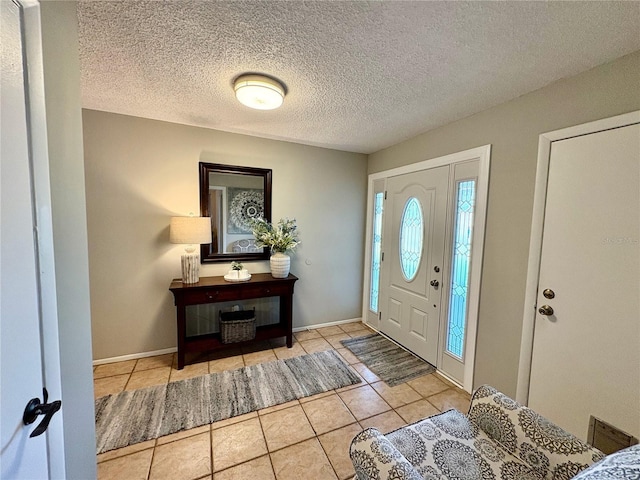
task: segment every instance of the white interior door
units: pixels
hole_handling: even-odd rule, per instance
[[[640,136],[640,126],[635,124],[552,142],[550,156],[539,275],[534,336],[529,388],[529,406],[582,439],[586,439],[590,414],[636,437],[640,436]]]
[[[449,166],[435,168],[389,178],[387,182],[387,196],[384,208],[383,260],[382,264],[380,306],[380,325],[381,331],[430,363],[437,365],[438,345],[446,222]]]
[[[27,55],[23,39],[29,37],[25,32],[25,15],[39,15],[36,3],[30,4],[28,14],[19,4],[3,0],[0,4],[1,12],[1,38],[2,74],[1,79],[0,208],[0,393],[0,478],[31,479],[64,478],[64,447],[61,443],[62,433],[62,415],[56,415],[44,434],[31,438],[30,435],[44,418],[39,415],[33,424],[24,426],[23,414],[30,399],[37,398],[43,400],[43,386],[47,386],[53,400],[60,398],[59,377],[45,379],[46,372],[56,370],[50,366],[48,370],[43,360],[42,327],[55,323],[51,303],[55,297],[55,287],[51,288],[51,280],[54,276],[51,260],[52,243],[49,193],[48,188],[38,189],[37,201],[34,185],[41,181],[48,186],[48,168],[42,160],[34,161],[34,138],[40,136],[30,125],[38,115],[32,105],[43,106],[43,99],[28,88],[37,76],[36,61]],[[25,66],[34,68],[27,75]],[[37,24],[39,18],[28,17]]]

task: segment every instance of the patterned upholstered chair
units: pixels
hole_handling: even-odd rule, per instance
[[[475,480],[503,479],[508,480],[568,480],[604,457],[602,453],[560,428],[532,410],[523,406],[489,386],[482,386],[473,394],[468,415],[452,410],[427,418],[384,435],[374,428],[365,429],[352,440],[350,454],[358,480],[442,480],[446,479]]]
[[[263,251],[263,247],[257,247],[255,243],[255,239],[251,238],[252,239],[243,239],[233,242],[231,249],[233,253],[259,253]]]
[[[624,479],[629,480],[636,479],[640,479],[640,443],[609,455],[599,462],[596,463],[576,476],[573,480],[617,480]]]

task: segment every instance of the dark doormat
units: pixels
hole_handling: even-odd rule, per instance
[[[406,350],[379,334],[374,334],[340,341],[349,350],[383,381],[392,387],[421,376],[435,372],[437,368]]]

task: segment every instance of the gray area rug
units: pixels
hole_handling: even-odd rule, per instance
[[[435,367],[411,353],[405,350],[383,336],[378,334],[374,334],[340,341],[348,349],[382,380],[388,385],[392,387],[421,376],[435,372]]]
[[[96,399],[95,407],[97,454],[129,445],[247,413],[300,398],[358,383],[360,379],[335,351],[331,350],[292,358],[265,363],[131,391],[126,391]]]

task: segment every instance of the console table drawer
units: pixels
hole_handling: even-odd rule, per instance
[[[185,291],[175,295],[175,301],[176,305],[190,305],[211,303],[229,301],[238,299],[238,292],[222,289],[224,288],[213,288],[211,289],[203,290]]]
[[[186,290],[175,295],[175,301],[176,305],[188,305],[212,303],[275,296],[288,295],[292,293],[293,288],[293,284],[255,285],[247,284],[240,288],[231,288],[224,286],[216,288]]]

